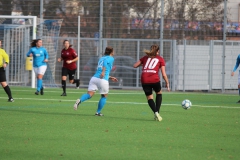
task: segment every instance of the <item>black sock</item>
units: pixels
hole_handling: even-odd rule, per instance
[[[155,105],[155,101],[154,103],[153,99],[149,99],[148,102],[148,103],[150,107],[154,113],[157,112],[156,106]]]
[[[9,86],[8,85],[4,87],[5,92],[6,92],[10,100],[12,97],[11,91]]]
[[[77,83],[76,84],[76,87],[79,87],[80,81],[79,79],[74,79],[73,84]]]
[[[62,80],[62,84],[63,92],[66,93],[66,80]]]
[[[156,102],[155,100],[156,104],[156,108],[159,113],[160,109],[162,102],[162,94],[156,94]]]

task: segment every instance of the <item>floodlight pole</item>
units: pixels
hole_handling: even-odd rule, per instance
[[[100,17],[99,32],[99,51],[98,56],[102,56],[103,55],[99,53],[102,53],[102,39],[103,35],[102,37],[103,31],[103,0],[100,0]]]
[[[37,16],[20,16],[4,15],[0,15],[0,18],[8,18],[12,19],[13,18],[20,19],[24,19],[28,18],[29,19],[33,19],[33,29],[32,31],[33,39],[36,39],[36,34],[37,20]],[[31,81],[31,87],[34,88],[35,88],[35,73],[33,69],[32,68]]]
[[[43,18],[43,0],[40,0],[40,26],[39,37],[42,38],[43,32],[43,24],[42,26]]]
[[[225,91],[225,62],[226,54],[225,56],[226,48],[226,33],[227,17],[227,0],[224,0],[224,20],[223,35],[223,46],[222,61],[222,93],[226,92]]]
[[[161,18],[160,33],[160,55],[164,56],[163,55],[163,34],[164,26],[163,28],[164,24],[164,0],[161,0]]]

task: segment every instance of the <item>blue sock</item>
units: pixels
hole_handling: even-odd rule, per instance
[[[81,103],[91,98],[89,94],[83,94],[80,99],[81,101]]]
[[[98,106],[97,113],[101,113],[101,111],[103,108],[106,102],[106,97],[102,97],[99,101]]]
[[[41,91],[40,90],[42,87],[42,79],[37,79],[37,91]]]

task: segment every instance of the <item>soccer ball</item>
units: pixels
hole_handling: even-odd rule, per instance
[[[183,109],[190,109],[190,108],[192,105],[191,101],[187,99],[186,99],[182,101],[182,105],[181,103]]]

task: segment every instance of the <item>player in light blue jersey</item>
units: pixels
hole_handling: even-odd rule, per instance
[[[103,116],[103,114],[101,112],[106,102],[106,98],[108,94],[109,90],[109,82],[108,80],[110,79],[115,82],[119,81],[117,79],[117,78],[109,76],[113,65],[114,59],[113,57],[114,53],[113,48],[111,47],[106,47],[105,52],[105,56],[101,57],[98,62],[98,64],[96,72],[91,79],[89,83],[88,89],[88,93],[84,94],[78,99],[77,100],[74,105],[74,108],[76,111],[79,105],[79,104],[89,99],[94,95],[97,90],[99,90],[101,97],[99,101],[97,110],[95,114],[97,116]]]
[[[43,94],[43,92],[42,79],[47,68],[48,56],[49,58],[47,50],[43,47],[42,46],[42,40],[40,39],[35,39],[37,40],[33,40],[31,44],[31,47],[27,54],[27,57],[33,57],[33,63],[34,71],[37,76],[37,91],[34,93],[37,95],[39,95],[39,91],[42,96]]]
[[[231,76],[234,76],[234,72],[236,71],[240,64],[240,54],[239,54],[236,60],[236,63],[231,74]],[[240,71],[239,69],[238,79],[238,83],[239,97],[240,95]],[[240,103],[240,99],[239,101],[236,103]]]

